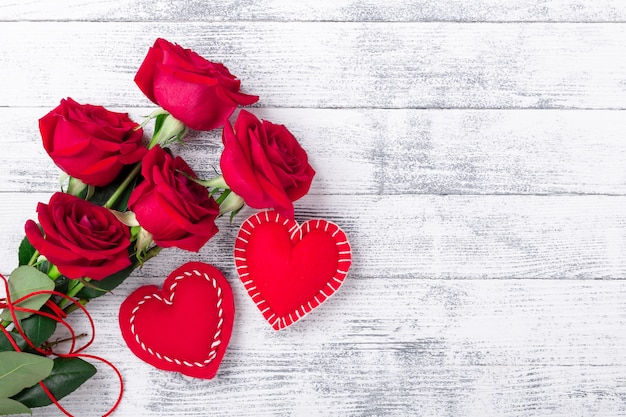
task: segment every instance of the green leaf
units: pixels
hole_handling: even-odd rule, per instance
[[[61,399],[75,390],[96,373],[96,368],[87,362],[79,358],[56,358],[54,361],[54,366],[49,376],[42,381],[53,394],[57,400]],[[52,403],[50,399],[38,384],[24,390],[12,398],[32,408],[46,406]]]
[[[31,410],[27,407],[21,403],[12,399],[8,398],[0,398],[0,415],[32,414]]]
[[[5,351],[13,351],[15,350],[13,346],[7,338],[7,336],[2,332],[0,335],[0,352]],[[20,334],[12,331],[10,333],[14,340],[17,344],[20,350],[24,350],[28,348],[26,341],[22,338]]]
[[[46,260],[42,261],[38,261],[35,265],[32,266],[34,267],[45,274],[47,274],[51,267],[50,263]]]
[[[116,191],[132,170],[134,165],[130,165],[125,167],[113,181],[104,187],[96,187],[92,197],[89,201],[102,207]],[[133,190],[138,180],[138,176],[125,190],[115,203],[111,209],[117,210],[124,213],[127,209],[127,203]]]
[[[123,211],[127,210],[128,202],[130,198],[132,192],[135,188],[137,181],[136,177],[133,181],[126,189],[119,198],[115,204],[111,208],[116,210]]]
[[[18,252],[18,258],[19,262],[18,265],[27,265],[34,254],[35,254],[36,250],[30,243],[28,239],[25,236],[19,247]]]
[[[54,282],[45,274],[30,266],[20,266],[12,272],[9,278],[9,288],[11,299],[15,301],[24,296],[37,291],[44,290],[52,291],[55,286]],[[40,294],[19,303],[20,307],[36,310],[40,309],[50,297],[50,294]],[[0,315],[1,320],[12,321],[11,313],[6,309]],[[16,312],[17,318],[21,320],[31,315],[30,313],[20,312]]]
[[[54,281],[55,287],[54,291],[59,292],[65,294],[67,291],[71,280],[62,275],[62,276],[58,278]]]
[[[242,210],[244,206],[243,206],[238,209],[235,210],[230,213],[230,224],[232,224],[235,216]]]
[[[125,280],[133,271],[137,267],[137,263],[133,263],[132,265],[121,271],[111,275],[108,277],[98,281],[93,280],[89,281],[89,285],[82,289],[77,295],[78,298],[85,299],[90,299],[99,297],[113,290]]]
[[[33,386],[48,376],[53,368],[53,360],[47,357],[23,352],[0,352],[0,398],[10,397],[20,392],[25,388]]]
[[[39,346],[50,338],[56,330],[57,322],[53,319],[39,315],[34,315],[21,321],[21,325],[24,332],[35,346]]]

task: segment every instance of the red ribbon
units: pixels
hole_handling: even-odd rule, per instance
[[[107,365],[117,374],[120,384],[120,391],[117,400],[109,411],[101,417],[106,417],[112,414],[119,405],[122,399],[124,387],[123,379],[119,370],[110,362],[104,358],[84,353],[80,353],[93,343],[95,336],[95,326],[91,316],[83,305],[65,294],[55,291],[42,290],[31,293],[22,297],[15,301],[11,300],[8,281],[1,273],[0,276],[4,284],[6,295],[6,299],[0,299],[0,308],[6,308],[10,312],[15,328],[26,342],[30,348],[44,355],[54,355],[58,357],[69,358],[86,358],[101,362]],[[16,312],[23,312],[31,314],[37,314],[54,320],[68,329],[71,336],[71,347],[67,353],[57,352],[51,348],[43,349],[36,346],[28,338],[19,323],[16,316]],[[88,318],[91,329],[91,336],[85,344],[77,348],[76,345],[77,338],[71,325],[65,321],[66,313],[56,304],[49,299],[46,304],[53,312],[52,314],[46,312],[20,307],[19,304],[28,299],[41,294],[54,295],[64,298],[78,307],[85,315]],[[69,417],[73,417],[58,401],[41,380],[39,384],[50,399],[58,408],[62,412]],[[4,333],[11,344],[16,351],[21,351],[11,334],[4,326],[0,326],[0,330]]]

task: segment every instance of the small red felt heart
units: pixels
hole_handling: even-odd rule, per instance
[[[162,370],[179,372],[192,377],[210,379],[214,377],[226,350],[232,331],[234,316],[234,303],[231,287],[221,273],[215,267],[199,262],[190,262],[173,271],[166,279],[161,290],[155,286],[144,286],[137,289],[121,304],[119,316],[119,322],[123,338],[132,352],[142,360]]]
[[[240,278],[250,296],[266,319],[276,331],[292,324],[321,304],[341,286],[351,264],[351,250],[345,234],[336,224],[321,219],[309,220],[299,226],[295,221],[285,217],[274,211],[265,211],[254,215],[244,221],[237,235],[234,252],[236,267]]]

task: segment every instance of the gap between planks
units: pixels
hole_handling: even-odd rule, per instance
[[[623,111],[535,110],[459,110],[453,111],[425,110],[342,110],[266,108],[252,110],[258,117],[286,125],[307,150],[311,163],[317,172],[310,191],[312,195],[521,195],[538,196],[561,195],[606,195],[617,196],[626,194],[626,143],[623,139],[626,123]],[[59,170],[44,152],[36,121],[49,110],[36,108],[0,109],[0,123],[9,130],[0,140],[4,150],[0,156],[0,192],[50,192],[58,189]],[[183,146],[173,145],[174,153],[183,157],[201,178],[214,176],[213,166],[219,170],[219,157],[222,149],[220,129],[209,132],[190,132]],[[134,120],[141,121],[141,116],[151,112],[151,108],[137,109],[111,108],[116,111],[129,112]]]
[[[148,102],[133,85],[132,78],[149,47],[158,35],[192,48],[207,58],[222,62],[242,80],[242,91],[261,95],[263,106],[303,107],[458,108],[625,108],[626,61],[614,58],[626,54],[626,32],[621,24],[544,24],[384,23],[196,23],[188,25],[170,23],[129,25],[122,23],[4,23],[14,39],[4,44],[0,52],[7,60],[0,87],[11,102],[0,101],[0,105],[35,106],[56,103],[59,97],[68,96],[109,106]],[[271,62],[281,61],[280,71]]]

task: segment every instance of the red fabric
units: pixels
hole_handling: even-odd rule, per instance
[[[162,370],[179,372],[192,377],[210,379],[215,376],[228,344],[232,330],[235,310],[231,287],[223,276],[215,267],[199,262],[190,262],[173,271],[166,279],[161,290],[154,286],[144,286],[133,292],[121,305],[119,319],[122,336],[133,353],[142,360]]]
[[[310,220],[299,226],[296,222],[273,211],[266,211],[251,216],[242,224],[236,240],[234,256],[238,274],[252,300],[275,330],[279,330],[286,327],[300,319],[327,299],[341,286],[351,264],[351,250],[345,234],[336,224],[320,219]]]

